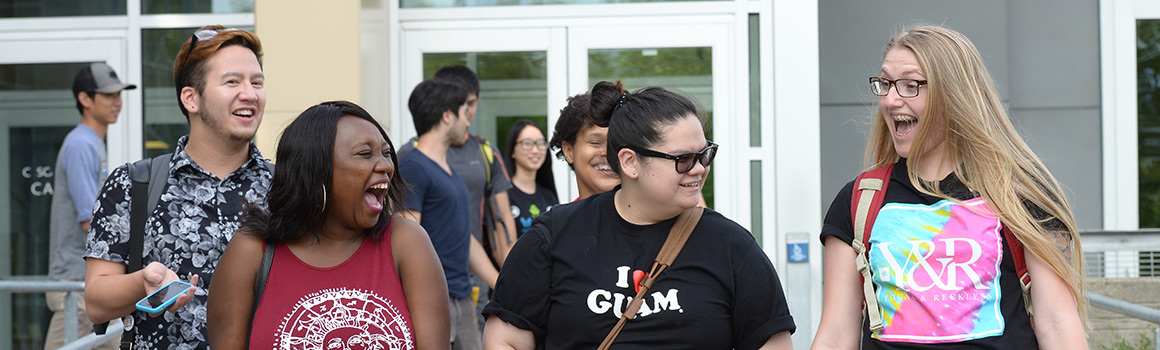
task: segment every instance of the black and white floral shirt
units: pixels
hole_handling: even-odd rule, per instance
[[[253,202],[264,206],[272,177],[258,149],[251,142],[249,160],[222,181],[196,164],[184,150],[189,136],[182,136],[169,166],[170,174],[163,194],[147,220],[142,263],[161,262],[187,282],[195,273],[200,277],[194,299],[176,313],[167,313],[153,319],[140,310],[134,313],[136,330],[135,349],[208,349],[206,322],[206,299],[216,264],[239,225],[240,212],[245,204]],[[129,264],[130,189],[131,185],[127,165],[122,165],[111,172],[101,189],[94,209],[85,257]]]

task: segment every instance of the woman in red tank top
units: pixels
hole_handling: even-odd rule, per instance
[[[288,349],[448,349],[450,336],[447,290],[440,263],[425,231],[413,221],[391,217],[401,208],[404,183],[395,173],[398,164],[395,150],[382,127],[362,108],[347,101],[333,101],[308,108],[284,130],[277,149],[278,166],[268,194],[268,210],[254,205],[246,209],[239,233],[233,237],[216,268],[207,306],[210,342],[213,349],[271,348]],[[266,281],[257,281],[266,243],[274,245],[273,258]],[[264,282],[262,295],[255,295],[256,284]]]

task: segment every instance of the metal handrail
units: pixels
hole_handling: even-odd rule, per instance
[[[62,291],[67,292],[82,292],[84,289],[84,282],[78,281],[24,281],[0,280],[0,293],[27,293],[50,292]]]
[[[65,319],[77,319],[77,304],[75,292],[80,292],[84,290],[84,282],[74,281],[22,281],[0,280],[0,293],[36,293],[58,291],[68,292],[65,304]],[[1089,292],[1085,295],[1092,306],[1102,309],[1160,325],[1160,310]],[[123,325],[119,322],[111,322],[105,335],[98,335],[91,333],[79,339],[75,338],[77,331],[75,322],[65,322],[65,328],[66,345],[60,349],[84,349],[120,336],[123,331]],[[1157,334],[1156,349],[1160,350],[1160,328],[1157,328]]]
[[[1125,301],[1089,292],[1090,293],[1086,293],[1088,300],[1092,306],[1109,311],[1128,316],[1160,325],[1160,310],[1155,309]]]
[[[90,333],[79,339],[77,337],[78,331],[77,327],[78,309],[77,292],[84,292],[84,282],[76,281],[42,281],[34,280],[28,281],[0,280],[0,293],[32,293],[55,292],[67,292],[65,300],[63,320],[75,320],[71,322],[64,322],[64,339],[65,345],[60,349],[88,349],[111,339],[119,339],[124,327],[120,322],[111,322],[105,334],[101,335]]]
[[[94,333],[90,333],[74,341],[67,343],[57,350],[91,349],[112,339],[120,339],[121,335],[124,330],[124,325],[118,318],[109,323],[105,334],[99,335]]]
[[[1092,306],[1109,311],[1160,325],[1160,310],[1155,309],[1145,306],[1089,292],[1086,295],[1089,302]],[[1153,342],[1155,350],[1160,350],[1160,328],[1155,328],[1155,337]]]
[[[1082,229],[1078,230],[1081,237],[1085,235],[1141,235],[1160,234],[1160,229],[1152,228],[1147,229],[1125,230],[1115,230],[1093,229]]]

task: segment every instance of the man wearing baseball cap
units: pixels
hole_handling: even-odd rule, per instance
[[[49,281],[84,281],[86,264],[83,258],[92,211],[100,187],[108,173],[105,137],[109,125],[117,121],[122,106],[121,91],[135,89],[136,85],[122,83],[112,68],[104,62],[88,64],[76,74],[72,91],[81,119],[79,124],[67,134],[60,148],[55,166],[54,195],[51,207],[50,234]],[[46,303],[53,314],[45,341],[45,349],[55,349],[63,346],[65,322],[78,322],[78,337],[92,331],[92,325],[86,315],[83,293],[78,293],[78,320],[64,320],[64,304],[65,292],[47,292]],[[114,340],[97,347],[101,349],[117,349],[118,342]]]

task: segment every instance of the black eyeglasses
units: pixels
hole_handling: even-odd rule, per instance
[[[714,159],[719,145],[708,140],[708,146],[698,152],[691,152],[677,155],[673,155],[642,148],[632,147],[627,147],[643,156],[674,160],[677,173],[684,174],[692,170],[698,162],[704,167],[709,167]]]
[[[871,91],[874,95],[881,96],[887,96],[892,85],[900,97],[907,98],[917,97],[919,95],[920,87],[927,84],[927,80],[901,79],[890,80],[882,77],[870,77],[869,80]]]
[[[547,147],[547,142],[542,139],[538,140],[522,140],[517,142],[520,147],[525,150],[531,150],[534,148],[543,149]]]

